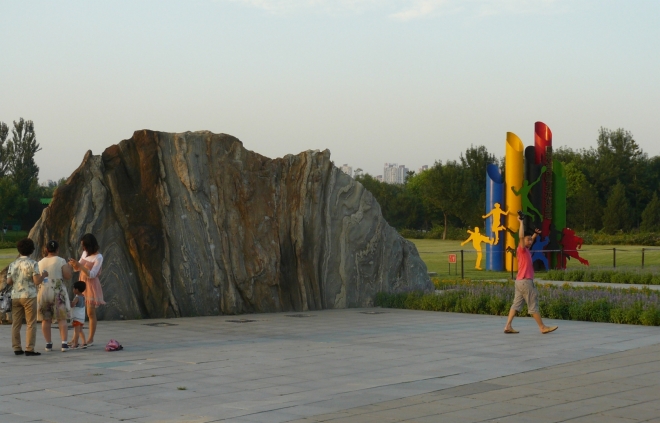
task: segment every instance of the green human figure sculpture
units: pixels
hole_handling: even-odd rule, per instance
[[[493,240],[481,234],[479,228],[475,226],[474,231],[468,230],[467,231],[470,235],[468,239],[461,243],[461,246],[465,245],[467,242],[472,241],[474,247],[477,252],[477,259],[475,268],[478,270],[483,270],[480,266],[483,254],[482,253],[481,243],[486,242],[493,246]]]
[[[509,232],[514,239],[514,245],[516,245],[516,247],[519,243],[519,233],[516,231],[512,231],[511,229],[507,228],[506,227],[507,232]],[[513,254],[515,258],[516,255],[516,249],[514,248],[509,248],[511,247],[507,248],[507,252],[509,249]]]
[[[502,225],[501,217],[509,214],[510,210],[503,211],[499,203],[495,203],[493,209],[487,214],[482,216],[483,219],[487,219],[487,218],[492,216],[493,220],[491,226],[491,231],[495,234],[495,239],[493,245],[499,244],[499,232],[504,230],[507,228]]]
[[[524,180],[521,188],[517,191],[513,185],[511,189],[515,195],[521,197],[522,207],[522,213],[531,217],[534,222],[536,217],[530,213],[528,213],[528,209],[530,209],[538,215],[540,219],[542,219],[542,215],[533,205],[529,199],[528,195],[531,190],[536,184],[540,182],[542,176],[546,171],[546,166],[543,166],[539,176],[533,183],[529,184],[527,180]]]

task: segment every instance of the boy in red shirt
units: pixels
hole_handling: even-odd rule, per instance
[[[519,331],[513,329],[511,324],[516,312],[522,308],[523,300],[527,305],[529,314],[534,318],[542,334],[546,334],[554,331],[559,327],[555,326],[551,327],[545,326],[541,318],[538,307],[538,292],[534,284],[534,270],[530,251],[535,239],[542,232],[537,228],[532,236],[525,235],[523,218],[519,217],[520,226],[519,229],[519,237],[520,241],[517,249],[518,271],[515,283],[515,294],[514,301],[511,307],[506,325],[504,329],[504,333],[511,334],[519,333]]]

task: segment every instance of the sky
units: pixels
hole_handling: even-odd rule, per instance
[[[272,158],[308,150],[330,150],[335,165],[347,164],[378,176],[386,162],[404,164],[412,170],[438,161],[454,160],[470,146],[484,145],[497,157],[503,156],[506,131],[517,133],[526,145],[533,144],[534,121],[543,121],[553,130],[553,147],[589,148],[595,146],[599,128],[626,128],[649,156],[660,155],[660,138],[657,127],[660,104],[660,5],[659,1],[556,0],[340,0],[34,1],[3,1],[0,5],[0,120],[10,125],[20,117],[33,120],[41,150],[36,156],[41,181],[68,177],[78,166],[87,150],[97,154],[142,129],[175,132],[206,130],[238,137],[246,148]]]

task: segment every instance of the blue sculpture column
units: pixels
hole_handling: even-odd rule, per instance
[[[509,210],[504,210],[504,182],[499,167],[494,164],[487,165],[486,180],[486,207],[484,218],[486,218],[484,235],[498,241],[492,245],[486,244],[486,270],[502,271],[504,267],[505,236],[506,232],[504,228],[505,222],[504,218]]]

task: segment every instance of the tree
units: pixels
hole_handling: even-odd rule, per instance
[[[474,182],[479,181],[483,185],[485,191],[485,177],[486,169],[489,164],[497,163],[497,159],[494,155],[490,154],[485,146],[481,146],[475,147],[471,145],[465,152],[465,154],[461,153],[459,160],[462,166],[466,168],[469,176]]]
[[[471,145],[465,152],[460,155],[460,163],[465,170],[466,184],[466,189],[465,196],[469,198],[465,205],[464,215],[460,219],[469,226],[481,226],[483,222],[482,216],[484,211],[484,206],[486,198],[486,186],[485,182],[486,169],[489,164],[498,164],[497,158],[494,155],[490,154],[485,146],[481,146],[475,147]]]
[[[25,199],[21,196],[18,188],[12,178],[6,176],[4,177],[0,177],[0,230],[4,227],[8,217],[17,215],[25,209]],[[4,231],[0,231],[2,234],[2,238],[4,241]]]
[[[67,179],[65,178],[61,178],[57,181],[49,180],[46,184],[40,185],[32,191],[36,194],[36,197],[41,198],[53,198],[54,194],[57,189],[65,184]]]
[[[565,168],[567,183],[567,226],[572,228],[585,230],[599,227],[602,211],[602,207],[595,188],[591,185],[584,174],[579,169],[575,161],[566,164]]]
[[[440,162],[436,162],[434,166],[423,174],[428,173],[427,183],[423,186],[423,194],[425,201],[431,204],[442,212],[444,219],[444,226],[443,239],[446,239],[448,223],[448,217],[453,216],[463,220],[466,213],[466,207],[471,199],[467,193],[469,192],[469,180],[463,167],[455,161],[449,161],[444,165]]]
[[[430,201],[426,194],[429,184],[430,184],[431,172],[427,171],[416,174],[408,178],[406,184],[406,189],[409,196],[416,198],[421,209],[419,212],[420,213],[419,226],[415,229],[421,229],[428,230],[432,228],[434,220],[436,221],[442,217],[442,213],[434,202]]]
[[[619,181],[611,190],[603,215],[603,230],[607,233],[611,234],[617,231],[629,229],[631,225],[630,208],[628,201],[626,197],[625,186]]]
[[[34,155],[41,149],[36,139],[33,122],[30,120],[25,121],[22,117],[18,122],[14,121],[14,127],[12,131],[12,139],[8,144],[9,170],[21,194],[26,198],[30,196],[31,187],[37,186],[39,169],[34,159]]]
[[[9,165],[9,157],[7,149],[6,141],[8,134],[8,126],[4,122],[0,122],[0,178],[6,175],[8,171]]]
[[[398,230],[405,229],[417,229],[423,226],[425,221],[425,215],[422,200],[408,184],[391,184],[379,181],[368,174],[356,177],[356,181],[360,182],[375,198],[381,207],[382,214],[388,224],[394,227]],[[414,176],[407,178],[409,179],[414,178]]]
[[[581,158],[582,154],[580,151],[576,151],[569,147],[561,146],[556,149],[553,149],[553,159],[561,162],[565,165],[572,163],[572,162]]]
[[[643,211],[642,215],[641,230],[652,232],[653,231],[660,231],[660,200],[658,197],[657,192],[654,192],[652,199]]]
[[[587,183],[573,184],[574,190],[582,192],[569,201],[567,208],[568,222],[580,221],[581,225],[592,219],[592,223],[586,223],[587,227],[601,227],[597,220],[602,211],[591,197],[597,195],[599,204],[606,204],[613,186],[620,182],[624,185],[626,197],[630,207],[630,214],[626,222],[632,227],[639,226],[642,212],[651,200],[653,193],[660,184],[660,157],[651,158],[639,148],[631,133],[623,129],[612,130],[599,128],[596,148],[577,150],[560,147],[554,151],[553,157],[564,163],[567,168],[572,165],[584,175]],[[576,202],[582,202],[584,206],[576,210]],[[578,214],[583,217],[575,219]],[[572,184],[569,179],[569,190]]]
[[[600,196],[604,200],[608,197],[610,188],[619,183],[623,184],[628,202],[631,206],[629,211],[633,213],[627,217],[630,224],[637,224],[643,207],[650,200],[651,194],[640,186],[640,182],[646,179],[645,166],[648,158],[636,143],[631,132],[620,128],[614,131],[604,128],[600,128],[597,142],[595,167],[590,171],[592,182],[599,192]]]

